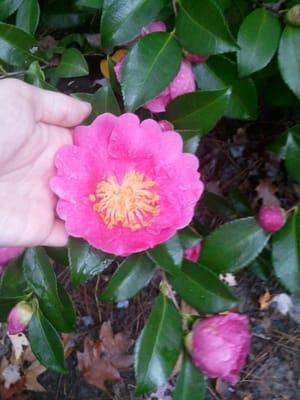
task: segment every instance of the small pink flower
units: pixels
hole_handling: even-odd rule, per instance
[[[186,57],[187,60],[193,63],[204,63],[208,61],[209,56],[193,54],[191,53],[186,53],[185,57]]]
[[[166,26],[164,22],[162,21],[155,21],[144,27],[142,28],[141,32],[141,36],[144,36],[150,33],[159,32],[165,32],[166,30]]]
[[[197,262],[199,258],[201,250],[201,243],[199,243],[189,248],[184,251],[184,258],[193,262]]]
[[[57,176],[51,179],[51,188],[59,197],[57,212],[60,218],[66,222],[66,230],[72,236],[84,238],[94,247],[113,254],[124,256],[151,248],[173,236],[177,230],[187,225],[192,219],[195,205],[203,191],[203,184],[199,178],[197,158],[191,154],[183,153],[183,143],[180,135],[176,131],[163,132],[156,121],[148,119],[141,122],[135,114],[127,113],[117,117],[109,113],[101,114],[90,126],[80,126],[74,129],[74,145],[66,146],[58,151],[56,158]]]
[[[258,218],[258,220],[260,225],[266,232],[273,233],[277,232],[279,230],[285,225],[286,219],[285,213],[283,209],[279,207],[261,207],[259,211]]]
[[[183,60],[181,64],[179,71],[174,79],[167,88],[156,97],[149,101],[145,103],[144,107],[148,109],[153,113],[157,113],[166,111],[166,106],[173,100],[177,97],[186,93],[192,92],[196,90],[196,84],[195,77],[192,70],[191,64],[187,61]],[[125,57],[118,61],[114,68],[118,81],[121,81],[122,71],[123,66],[125,59]]]
[[[192,68],[190,62],[184,60],[181,63],[179,71],[174,79],[164,91],[159,95],[153,99],[145,103],[144,107],[148,109],[152,112],[162,112],[166,111],[166,106],[173,100],[177,97],[186,93],[192,92],[196,90],[196,83]]]
[[[20,333],[24,331],[28,325],[32,317],[33,313],[32,307],[27,302],[23,301],[15,305],[10,312],[8,318],[7,322],[8,326],[8,332],[12,335]]]
[[[230,313],[222,316],[215,316],[201,320],[194,326],[192,336],[192,349],[191,351],[194,364],[204,373],[211,378],[220,378],[232,384],[237,384],[240,370],[244,367],[247,356],[250,350],[250,341],[251,337],[249,331],[249,322],[246,316],[235,313]]]
[[[22,247],[2,247],[4,248],[0,248],[0,271],[11,261],[15,258],[22,254],[22,253],[24,250],[24,248]]]

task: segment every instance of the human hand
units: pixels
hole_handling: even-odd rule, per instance
[[[27,247],[39,245],[62,246],[67,243],[67,235],[62,222],[56,219],[55,209],[56,199],[49,187],[49,180],[54,172],[54,158],[58,149],[64,145],[72,143],[72,127],[78,125],[89,115],[91,108],[89,104],[65,95],[37,88],[15,79],[5,79],[0,81],[0,229],[0,246],[22,246]]]

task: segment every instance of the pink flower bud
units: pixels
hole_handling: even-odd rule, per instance
[[[285,213],[283,209],[279,207],[261,207],[259,211],[258,218],[259,223],[262,228],[267,232],[273,233],[278,231],[285,225],[286,219]]]
[[[9,334],[16,334],[20,333],[24,331],[28,325],[32,317],[33,312],[32,308],[29,304],[24,301],[19,302],[21,303],[16,304],[10,312],[7,321]]]
[[[191,354],[195,365],[210,378],[219,378],[233,384],[238,382],[240,370],[244,367],[250,348],[250,338],[248,317],[235,313],[230,313],[226,315],[210,317],[199,321],[193,328],[192,347]]]
[[[2,247],[4,248],[0,248],[0,271],[11,261],[15,258],[19,256],[24,250],[24,248],[20,247]]]
[[[166,120],[160,120],[162,121],[158,121],[158,122],[160,126],[162,131],[173,131],[174,129],[174,127],[172,123]]]
[[[184,258],[193,262],[197,262],[199,258],[202,246],[201,247],[201,243],[199,243],[189,248],[184,251]]]
[[[289,10],[286,15],[286,21],[291,24],[296,26],[300,26],[300,4],[299,4],[297,5],[296,5]]]
[[[164,22],[162,21],[155,21],[144,27],[142,28],[141,32],[141,36],[144,36],[150,33],[159,32],[165,32],[166,30],[166,26]]]
[[[207,62],[207,61],[209,57],[204,55],[199,55],[190,53],[186,53],[185,58],[189,61],[193,63],[203,63]]]

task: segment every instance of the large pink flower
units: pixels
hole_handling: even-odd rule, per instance
[[[84,238],[94,247],[113,254],[124,256],[150,248],[169,239],[177,230],[187,225],[192,219],[195,205],[204,188],[198,173],[198,160],[194,155],[183,153],[183,143],[180,135],[173,131],[163,132],[157,122],[151,119],[140,122],[136,115],[128,113],[118,117],[106,112],[100,116],[89,126],[76,127],[74,134],[74,145],[66,146],[59,151],[56,158],[57,176],[51,179],[51,188],[59,197],[57,212],[61,219],[65,220],[67,232],[72,236]]]
[[[192,92],[196,90],[196,84],[195,77],[193,72],[192,67],[189,61],[183,60],[181,63],[180,68],[176,76],[166,89],[153,99],[145,103],[144,107],[148,109],[154,113],[162,112],[166,111],[166,106],[173,100],[177,97],[186,93]],[[120,60],[116,64],[114,69],[118,80],[121,81],[122,70],[125,59],[125,57]]]
[[[250,349],[250,338],[248,318],[244,315],[234,313],[230,313],[226,315],[210,317],[200,321],[194,326],[192,336],[192,346],[191,351],[193,360],[196,366],[210,378],[220,378],[232,384],[236,384],[238,380],[240,370],[244,367],[246,359]]]
[[[4,248],[0,248],[0,272],[2,271],[3,267],[4,267],[11,261],[15,258],[19,256],[24,250],[24,248],[20,247],[2,247]]]

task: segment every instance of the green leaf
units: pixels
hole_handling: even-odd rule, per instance
[[[238,44],[241,48],[237,53],[239,76],[247,76],[265,67],[272,59],[277,49],[280,37],[281,29],[278,18],[273,16],[266,10],[262,8],[258,8],[246,17],[241,26],[238,35]]]
[[[132,297],[148,284],[154,273],[155,269],[155,265],[145,254],[141,253],[142,254],[132,255],[122,262],[119,268],[111,278],[108,285],[101,295],[101,300],[115,302],[126,300]]]
[[[291,178],[296,180],[300,183],[300,124],[288,130],[287,145],[285,159],[285,164],[288,174]]]
[[[125,106],[128,111],[133,111],[144,104],[149,100],[160,94],[168,85],[172,81],[179,69],[181,60],[181,49],[171,33],[163,32],[158,32],[147,35],[139,40],[133,47],[126,58],[123,66],[121,83]]]
[[[14,298],[4,299],[0,298],[0,322],[2,322],[6,323],[7,321],[8,316],[11,310],[16,304],[22,300],[23,300],[23,297],[16,297],[18,298]]]
[[[206,385],[206,381],[200,370],[195,367],[190,358],[187,354],[185,354],[179,375],[177,379],[175,390],[173,396],[173,400],[205,400]]]
[[[207,62],[202,64],[198,64],[194,69],[199,87],[203,90],[215,90],[227,88],[231,88],[231,93],[227,108],[225,111],[225,116],[236,119],[256,119],[258,104],[256,89],[253,81],[251,78],[239,79],[236,64],[224,56],[215,56],[210,58]]]
[[[100,10],[102,6],[103,0],[76,0],[75,3],[76,7],[85,7],[94,9],[99,10]]]
[[[237,50],[237,46],[234,37],[230,31],[221,8],[216,4],[214,0],[206,0],[205,3],[193,0],[178,0],[179,8],[176,20],[176,33],[180,41],[184,48],[193,53],[207,55],[218,54]]]
[[[84,93],[77,93],[73,94],[73,96],[82,100],[87,101],[92,105],[92,111],[88,118],[84,122],[84,124],[88,124],[92,123],[95,118],[101,114],[108,112],[112,113],[116,115],[120,115],[120,110],[119,105],[112,89],[109,83],[107,85],[100,88],[94,94]]]
[[[252,262],[264,248],[270,236],[260,227],[254,217],[238,219],[220,226],[206,238],[205,237],[203,248],[201,253],[200,262],[210,268],[217,273],[238,271]]]
[[[256,276],[260,279],[264,280],[265,281],[269,280],[272,274],[273,267],[272,269],[271,252],[267,249],[265,248],[261,254],[249,265],[249,270]]]
[[[25,74],[24,79],[27,82],[35,86],[39,87],[43,89],[51,90],[56,91],[55,87],[52,86],[46,82],[44,73],[40,66],[39,61],[35,61],[30,64],[30,65],[28,69]]]
[[[278,57],[279,68],[284,81],[295,95],[300,99],[300,76],[299,72],[300,68],[300,59],[299,55],[300,41],[300,28],[298,27],[286,26],[284,31],[281,37],[279,48]]]
[[[282,229],[273,235],[272,240],[272,257],[275,273],[282,285],[295,295],[300,296],[300,211],[298,207],[294,214],[288,218],[288,221]]]
[[[25,294],[29,292],[27,284],[23,273],[22,264],[21,260],[18,258],[7,265],[2,275],[2,278],[0,284],[0,299],[20,298],[21,299]]]
[[[235,210],[232,205],[227,199],[212,192],[205,191],[201,199],[209,209],[218,215],[226,217],[234,216],[235,214]]]
[[[46,318],[42,314],[40,311],[36,311],[33,316],[30,322],[29,327],[28,336],[32,351],[40,363],[50,369],[60,373],[65,373],[66,371],[63,347],[57,332]]]
[[[162,244],[155,247],[147,252],[149,256],[153,261],[156,265],[160,267],[169,273],[173,275],[174,274],[176,275],[181,266],[183,258],[183,249],[179,238],[177,234],[170,239],[166,242]]]
[[[142,28],[154,20],[162,9],[167,4],[166,0],[104,0],[103,7],[100,30],[102,47],[108,48],[123,44],[130,41],[139,35]]]
[[[53,268],[50,263],[47,254],[43,248],[35,248],[26,250],[23,262],[23,267],[24,275],[28,285],[32,289],[39,299],[40,306],[44,314],[59,331],[66,332],[71,332],[74,328],[75,323],[74,312],[72,318],[72,303],[68,300],[63,288],[58,289],[58,286],[55,274]],[[69,318],[66,318],[66,313],[69,313]],[[62,294],[62,300],[60,297]]]
[[[16,17],[16,24],[18,27],[31,34],[34,35],[39,23],[40,13],[40,9],[39,5],[38,0],[23,0],[21,5],[18,10]]]
[[[68,255],[68,251],[66,247],[44,247],[44,249],[50,258],[57,263],[63,265],[63,266],[67,266],[69,262]]]
[[[114,68],[115,65],[112,59],[108,56],[107,58],[109,74],[109,80],[113,91],[116,93],[121,95],[121,87],[116,75]]]
[[[181,350],[182,340],[181,318],[179,313],[171,301],[161,293],[155,302],[149,318],[142,332],[137,341],[135,348],[135,369],[137,384],[136,394],[141,395],[154,390],[162,385],[166,383],[174,368]]]
[[[236,186],[232,186],[229,191],[229,199],[237,214],[242,217],[245,217],[253,215],[253,211],[246,195]]]
[[[80,239],[70,238],[68,247],[69,261],[70,266],[72,283],[76,286],[87,281],[88,280],[104,270],[112,263],[114,259],[113,256],[104,253],[91,247],[88,243]]]
[[[230,96],[230,90],[226,89],[225,90],[209,91],[205,91],[201,90],[185,94],[174,99],[167,107],[167,111],[165,115],[166,119],[172,122],[178,132],[179,131],[185,137],[189,138],[196,135],[202,135],[210,131],[224,114],[227,107]]]
[[[87,63],[80,51],[74,48],[70,48],[63,53],[62,58],[58,66],[52,69],[50,73],[54,76],[61,78],[67,78],[84,76],[89,74],[89,68]]]
[[[23,0],[1,0],[0,5],[0,21],[4,20],[16,11],[21,4]]]
[[[45,62],[39,55],[38,51],[37,42],[32,36],[20,29],[12,25],[0,23],[0,59],[10,65],[18,67],[27,67],[31,62],[36,61],[40,61]]]
[[[184,260],[182,268],[176,276],[170,276],[169,278],[173,288],[186,302],[202,313],[215,313],[231,309],[237,305],[237,299],[232,294],[226,285],[209,269],[205,265],[196,263],[186,260]]]

